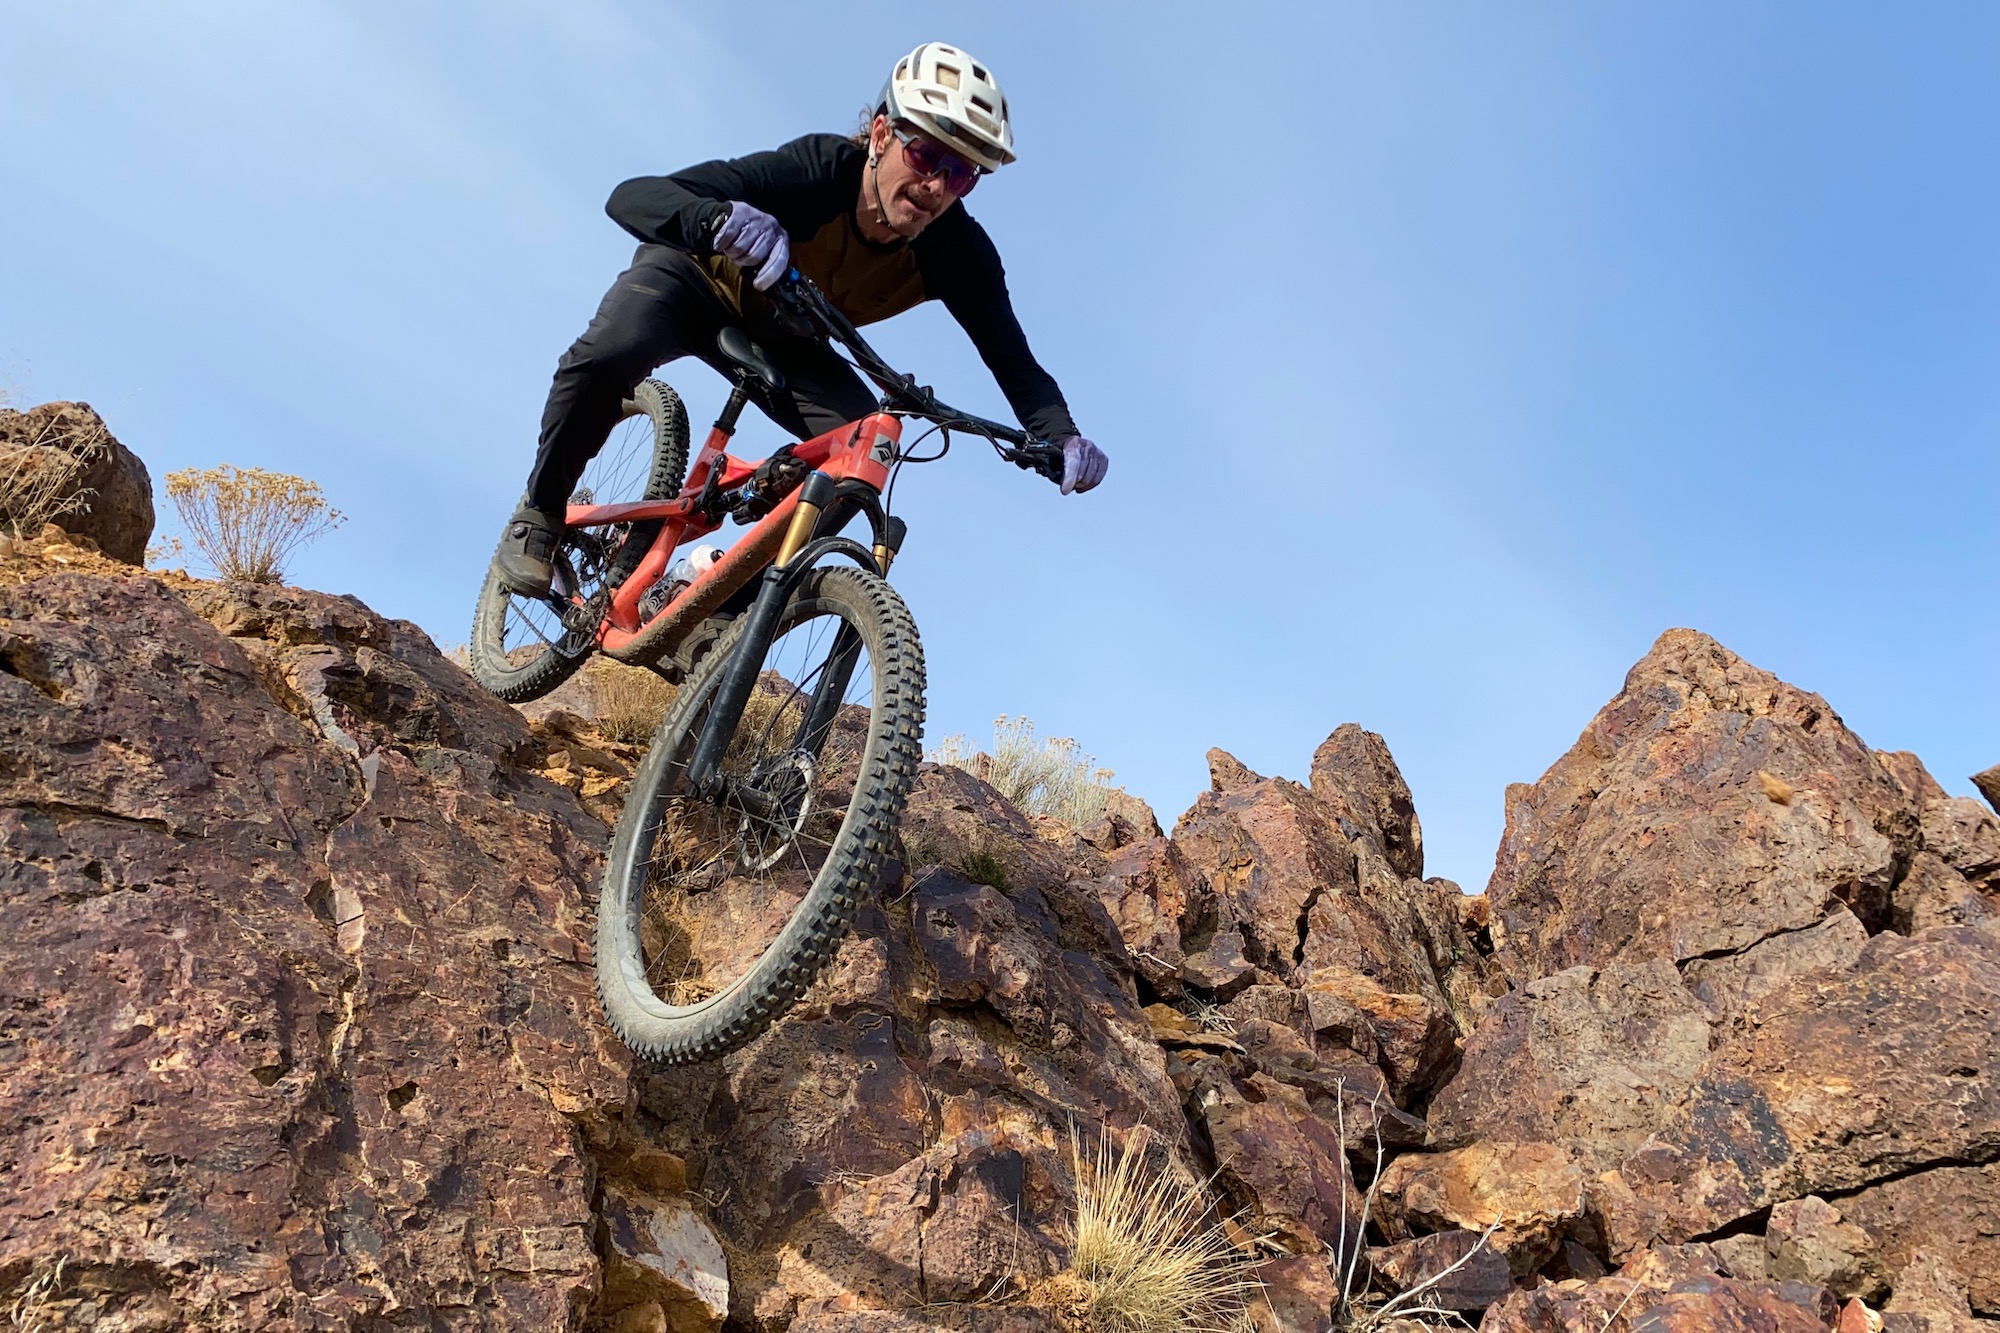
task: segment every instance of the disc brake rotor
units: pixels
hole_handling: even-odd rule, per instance
[[[737,803],[745,810],[735,836],[738,868],[746,873],[760,873],[770,869],[790,851],[813,810],[817,765],[812,755],[802,750],[792,750],[766,757],[757,764],[738,789]]]

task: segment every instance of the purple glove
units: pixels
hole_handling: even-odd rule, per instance
[[[1064,456],[1064,471],[1060,492],[1065,495],[1089,490],[1100,484],[1108,469],[1108,459],[1104,452],[1090,440],[1079,435],[1072,435],[1060,441]]]
[[[769,289],[790,267],[789,238],[781,224],[772,216],[744,202],[736,201],[729,205],[730,211],[714,236],[712,248],[745,270],[757,267],[752,286],[761,291]]]

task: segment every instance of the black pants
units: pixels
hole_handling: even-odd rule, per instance
[[[613,284],[584,333],[560,359],[544,413],[538,453],[527,487],[529,503],[548,514],[561,514],[591,458],[600,450],[620,416],[622,403],[640,380],[664,363],[692,354],[727,376],[734,370],[715,347],[719,331],[738,320],[715,292],[701,266],[685,252],[650,243],[639,248],[630,267]],[[780,427],[802,440],[873,412],[878,399],[851,367],[823,344],[758,326],[746,330],[786,375],[787,389],[773,396],[757,386],[756,404]]]

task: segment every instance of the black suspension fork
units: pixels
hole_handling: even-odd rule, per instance
[[[827,660],[821,683],[799,735],[798,747],[817,758],[842,706],[862,645],[860,633],[851,625],[843,621]],[[901,518],[889,518],[873,552],[880,572],[886,574],[905,536],[906,526]]]
[[[834,497],[835,483],[824,473],[815,469],[806,480],[777,560],[766,570],[756,596],[744,617],[743,633],[727,664],[688,766],[688,790],[698,799],[718,803],[725,792],[721,760],[749,699],[794,584],[789,565],[813,533],[823,510]],[[837,637],[834,657],[838,655],[840,642]]]

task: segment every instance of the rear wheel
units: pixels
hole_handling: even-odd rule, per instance
[[[576,672],[590,653],[607,598],[634,571],[660,530],[659,520],[568,532],[555,554],[556,580],[547,598],[512,593],[501,580],[497,563],[490,565],[477,605],[468,650],[472,674],[490,691],[512,703],[544,696]],[[588,466],[571,503],[614,503],[675,498],[680,492],[688,460],[689,420],[674,389],[650,378],[635,388],[627,415]]]
[[[724,790],[711,802],[687,793],[686,768],[741,634],[740,626],[693,672],[655,733],[615,831],[599,911],[596,966],[600,994],[613,1029],[636,1053],[669,1064],[712,1059],[751,1040],[789,1007],[831,958],[889,851],[920,757],[924,670],[916,629],[903,602],[883,579],[860,570],[830,568],[809,572],[788,606],[723,760]]]

